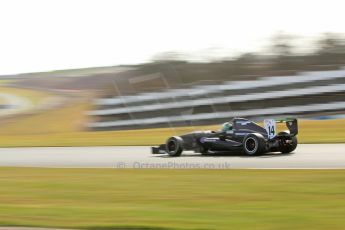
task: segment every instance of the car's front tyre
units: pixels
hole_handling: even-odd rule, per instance
[[[182,138],[177,136],[173,136],[168,139],[166,143],[166,151],[169,155],[174,157],[179,156],[182,154],[183,150],[183,140]]]

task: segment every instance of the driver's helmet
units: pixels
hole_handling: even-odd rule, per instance
[[[232,130],[232,123],[228,122],[225,122],[222,126],[222,131],[226,132],[227,131]]]

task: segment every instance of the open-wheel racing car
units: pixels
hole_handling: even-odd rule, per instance
[[[198,131],[179,136],[175,136],[168,138],[165,144],[162,144],[157,147],[152,147],[152,154],[168,154],[171,156],[180,156],[183,151],[192,151],[204,154],[215,152],[221,152],[232,151],[243,152],[250,156],[262,154],[269,152],[274,152],[289,153],[295,150],[297,146],[297,140],[298,128],[297,119],[289,118],[280,120],[268,119],[264,120],[264,128],[252,121],[242,118],[235,118],[230,122],[223,123],[221,131]],[[276,133],[276,123],[286,123],[288,130]]]

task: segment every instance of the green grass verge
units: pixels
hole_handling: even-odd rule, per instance
[[[42,100],[46,99],[51,94],[41,91],[34,90],[28,89],[16,88],[4,86],[3,87],[0,83],[0,92],[5,93],[11,94],[28,99],[33,105],[37,105],[42,102]]]
[[[136,227],[178,229],[333,229],[344,229],[345,201],[345,170],[160,170],[149,169],[145,170],[117,169],[43,169],[21,168],[0,168],[0,226],[39,226],[48,227],[110,229]]]
[[[62,123],[61,119],[66,120],[62,113],[54,119],[54,115],[51,116],[54,122],[46,121],[44,117],[29,118],[24,122],[13,122],[4,125],[0,131],[0,147],[35,146],[98,146],[102,145],[106,146],[117,145],[156,145],[165,142],[168,136],[178,135],[196,130],[218,129],[218,126],[190,127],[180,127],[172,129],[167,128],[136,130],[120,131],[74,131],[73,127],[82,124],[82,122],[71,119]],[[300,121],[298,139],[299,143],[345,143],[345,119],[338,120],[318,121]]]

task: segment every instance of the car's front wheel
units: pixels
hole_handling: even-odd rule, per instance
[[[168,139],[166,143],[166,152],[171,156],[180,156],[182,154],[183,150],[183,140],[182,138],[177,136],[173,136]]]

